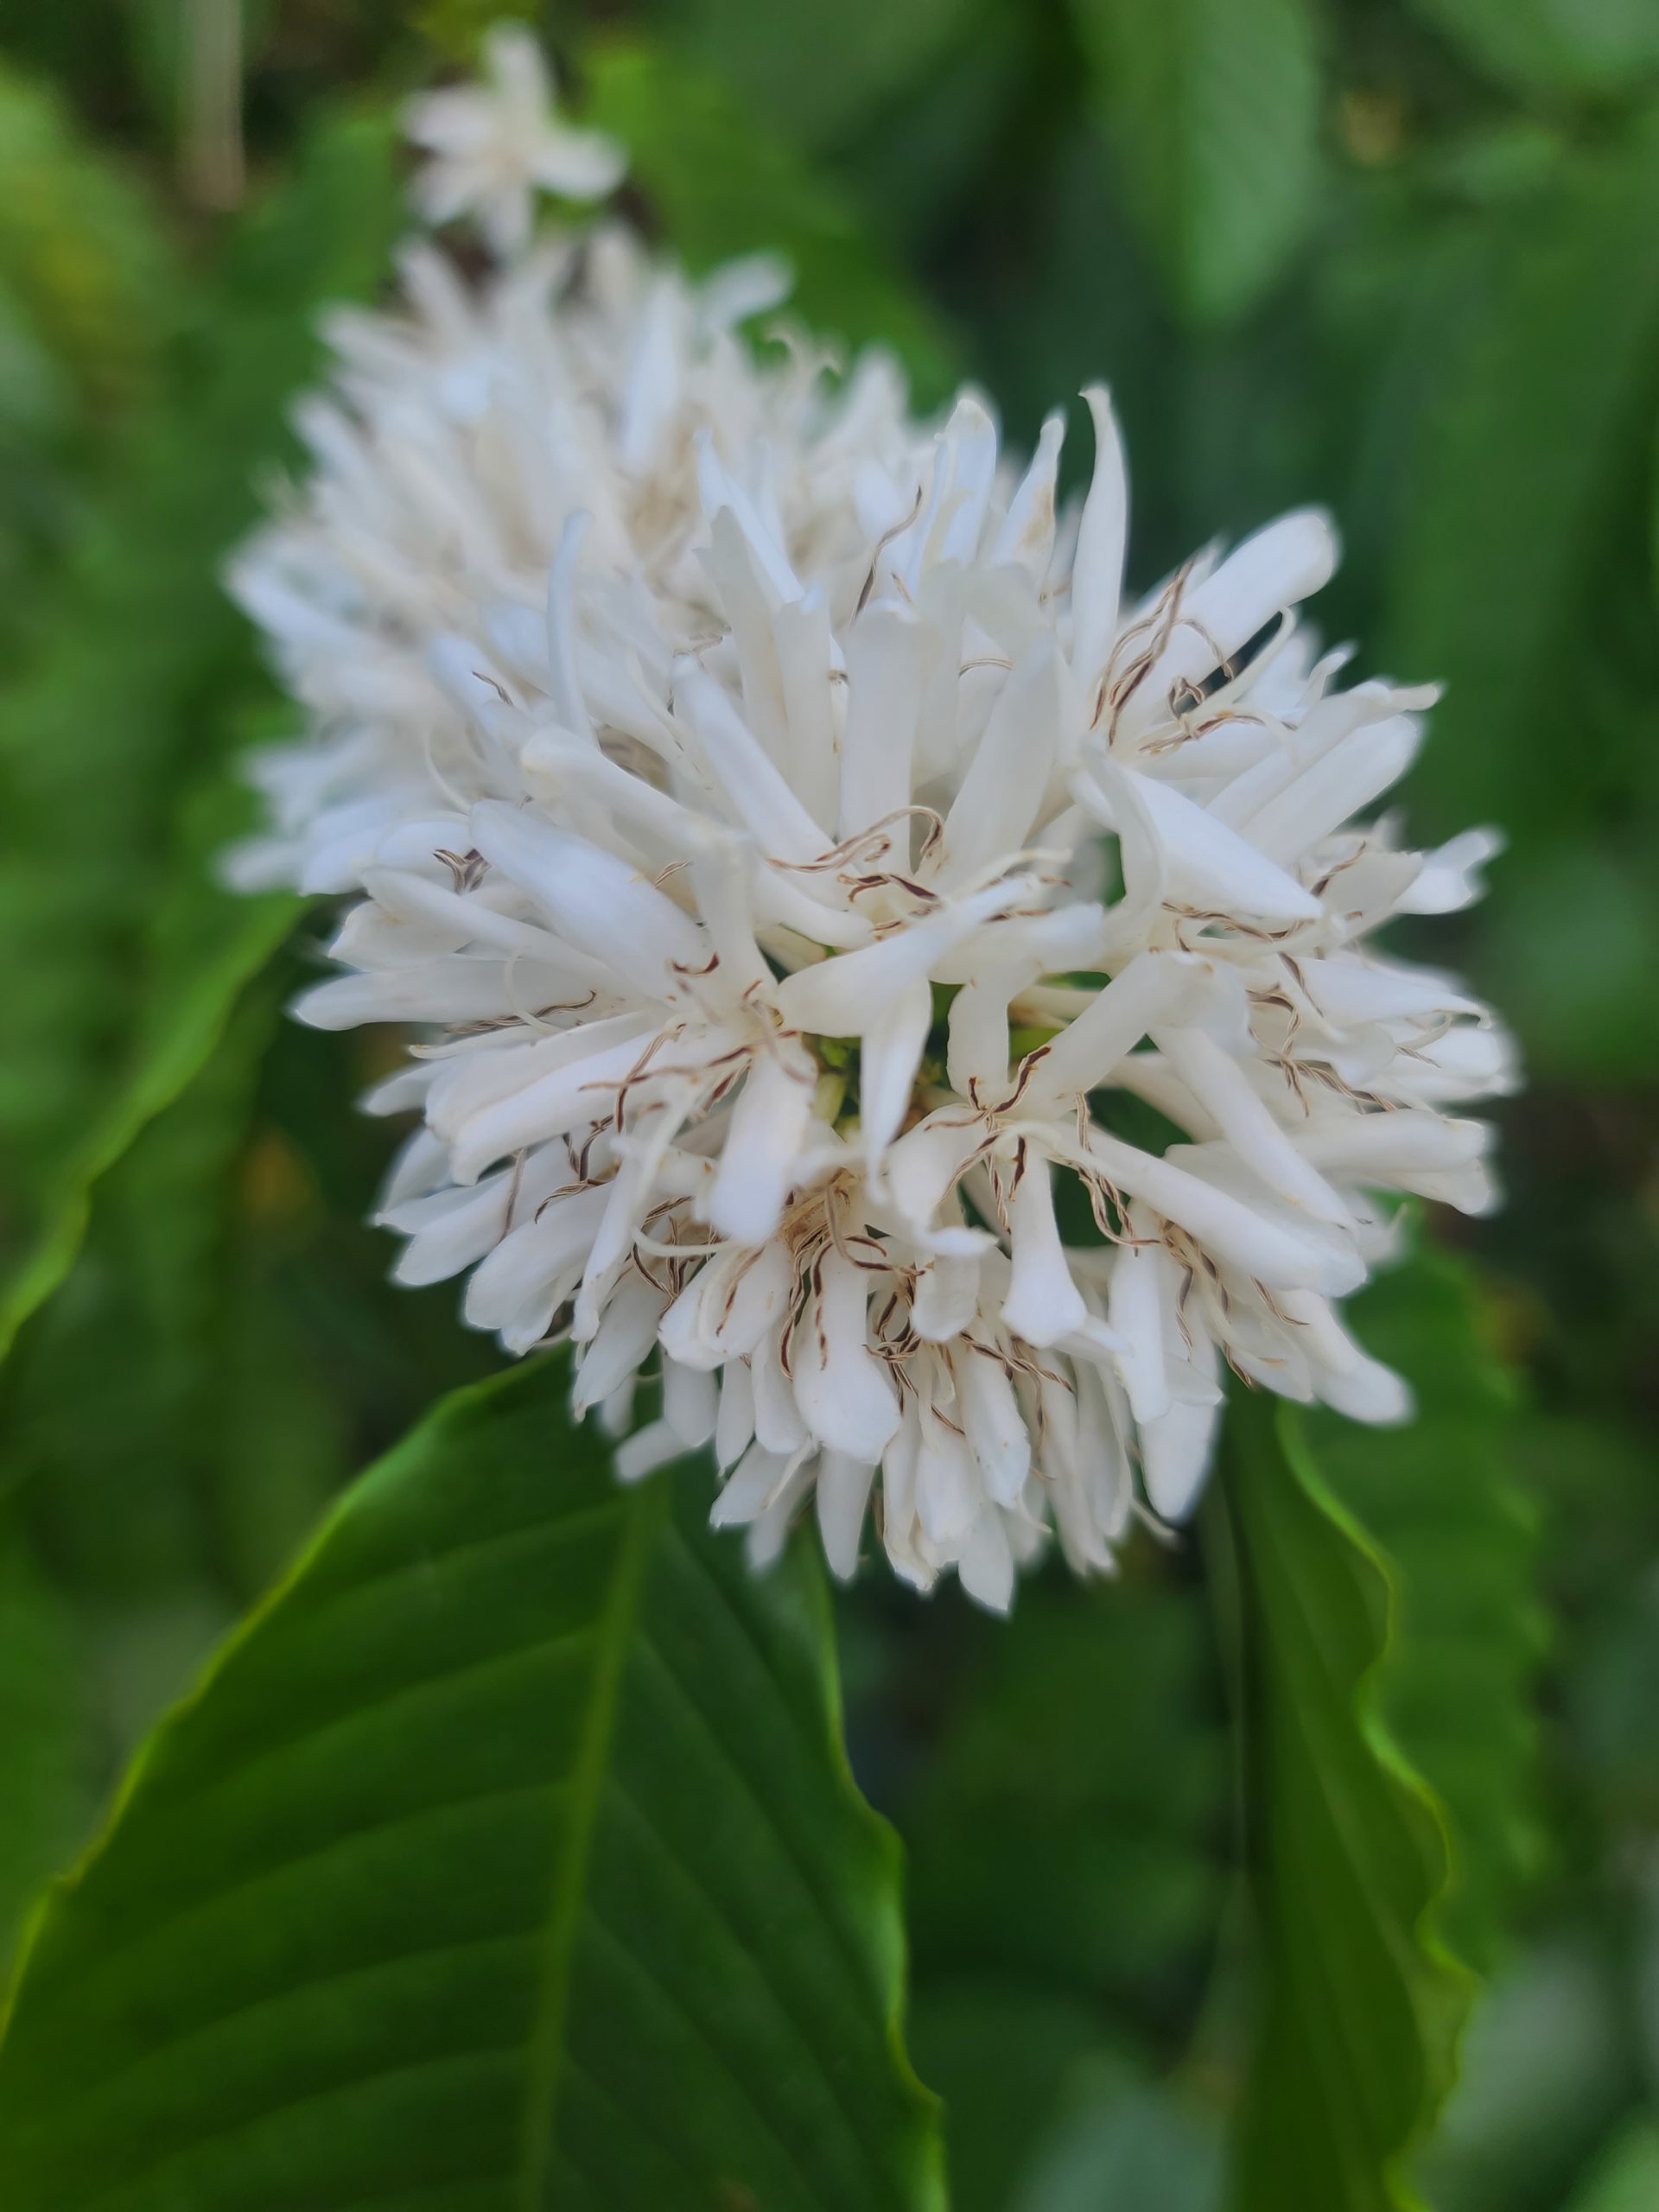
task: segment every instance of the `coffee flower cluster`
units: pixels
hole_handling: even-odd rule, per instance
[[[1296,614],[1336,559],[1327,521],[1294,512],[1224,555],[1211,548],[1144,594],[1125,589],[1125,466],[1105,393],[1091,390],[1094,473],[1080,503],[1058,505],[1059,415],[1016,470],[982,400],[964,392],[941,426],[913,420],[893,368],[873,354],[842,381],[798,334],[756,350],[737,326],[780,295],[779,271],[751,261],[694,285],[617,226],[529,245],[472,286],[429,244],[406,256],[400,309],[337,318],[334,390],[301,411],[314,469],[233,575],[312,725],[307,741],[263,760],[271,833],[236,856],[240,877],[355,897],[332,950],[341,970],[301,1001],[309,1023],[413,1025],[419,1039],[370,1110],[421,1114],[384,1200],[406,1283],[466,1274],[465,1316],[515,1352],[570,1338],[577,1409],[601,1408],[625,1478],[711,1441],[723,1476],[714,1513],[767,1559],[810,1501],[832,1567],[851,1573],[868,1524],[900,1576],[924,1589],[947,1569],[991,1607],[1052,1535],[1077,1571],[1107,1569],[1131,1515],[1185,1516],[1209,1462],[1224,1373],[1373,1422],[1407,1415],[1405,1390],[1347,1335],[1335,1306],[1387,1249],[1389,1192],[1487,1207],[1487,1129],[1462,1109],[1512,1079],[1503,1034],[1449,978],[1370,949],[1386,921],[1462,906],[1494,840],[1479,831],[1424,855],[1375,805],[1412,760],[1432,694],[1373,680],[1338,689],[1343,652],[1318,653]],[[640,1374],[660,1374],[660,1412],[633,1428]],[[469,143],[496,198],[513,186]]]

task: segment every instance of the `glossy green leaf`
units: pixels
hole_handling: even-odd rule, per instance
[[[877,340],[904,363],[925,405],[940,397],[953,379],[950,346],[934,314],[913,291],[833,186],[804,162],[790,142],[746,105],[724,82],[673,56],[636,43],[605,42],[587,55],[588,118],[619,137],[630,149],[630,174],[659,218],[674,251],[695,270],[752,251],[781,252],[794,270],[791,306],[817,334],[858,345]]]
[[[1537,1853],[1531,1688],[1548,1632],[1534,1586],[1538,1535],[1536,1511],[1517,1478],[1519,1409],[1515,1382],[1494,1350],[1491,1316],[1472,1270],[1452,1255],[1427,1249],[1377,1277],[1348,1309],[1352,1325],[1365,1346],[1409,1381],[1417,1407],[1408,1431],[1370,1429],[1321,1410],[1306,1417],[1307,1440],[1332,1490],[1376,1541],[1395,1571],[1399,1631],[1380,1686],[1381,1707],[1391,1729],[1447,1810],[1453,1847],[1452,1878],[1442,1922],[1458,1954],[1484,1971],[1501,1950],[1508,1910]]]
[[[1395,1596],[1379,1554],[1321,1476],[1291,1409],[1242,1395],[1232,1408],[1233,1449],[1227,1496],[1236,1559],[1244,1679],[1248,1822],[1265,1990],[1238,2133],[1239,2202],[1244,2212],[1317,2205],[1322,2212],[1400,2212],[1416,2204],[1404,2167],[1447,2094],[1473,1983],[1440,1942],[1437,1917],[1448,1878],[1446,1835],[1439,1803],[1386,1730],[1382,1696],[1395,1646]]]
[[[934,2120],[896,2039],[901,1958],[894,1844],[854,1793],[842,1754],[823,1585],[804,1547],[763,1581],[704,1526],[704,1481],[693,1471],[620,1490],[601,1442],[566,1427],[564,1363],[550,1359],[454,1397],[350,1491],[306,1556],[143,1753],[101,1845],[38,1916],[0,2057],[0,2195],[11,2212],[207,2212],[359,2203],[474,2212],[515,2208],[932,2207],[941,2202]]]
[[[1315,202],[1319,92],[1318,59],[1310,10],[1298,0],[1071,0],[1073,16],[1092,68],[1091,99],[1116,149],[1124,189],[1179,308],[1194,321],[1224,321],[1249,309],[1276,279],[1311,224]]]

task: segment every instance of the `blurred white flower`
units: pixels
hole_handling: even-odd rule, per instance
[[[531,237],[535,194],[539,191],[579,200],[599,199],[613,190],[626,171],[626,154],[617,142],[602,132],[571,128],[555,116],[551,73],[535,38],[524,27],[505,22],[491,29],[484,45],[485,81],[428,94],[408,103],[404,123],[409,137],[432,156],[413,181],[412,195],[422,214],[436,224],[466,214],[475,219],[493,251],[503,257],[523,250]]]
[[[1404,1388],[1351,1342],[1334,1310],[1389,1244],[1374,1193],[1408,1192],[1478,1211],[1491,1203],[1485,1127],[1454,1109],[1514,1080],[1503,1033],[1448,977],[1376,954],[1368,939],[1395,914],[1454,908],[1497,841],[1481,831],[1423,855],[1368,811],[1410,764],[1431,693],[1371,682],[1342,692],[1295,613],[1335,565],[1328,523],[1301,512],[1135,595],[1123,588],[1127,479],[1109,404],[1093,390],[1094,479],[1079,508],[1057,509],[1058,415],[1022,474],[1007,467],[987,406],[965,392],[941,428],[913,423],[892,367],[872,357],[838,387],[804,340],[757,360],[731,323],[778,295],[778,271],[747,263],[696,289],[611,229],[517,263],[474,296],[426,249],[407,261],[408,310],[339,321],[336,393],[304,410],[315,473],[235,572],[315,734],[264,764],[274,834],[238,858],[243,878],[360,893],[301,1014],[316,1025],[418,1024],[423,1038],[371,1110],[422,1112],[384,1199],[410,1283],[469,1272],[465,1313],[512,1350],[574,1338],[577,1407],[602,1408],[626,1478],[710,1441],[726,1477],[714,1510],[766,1559],[810,1497],[835,1571],[850,1573],[868,1520],[898,1572],[923,1588],[948,1568],[993,1607],[1051,1534],[1078,1571],[1107,1569],[1130,1514],[1186,1515],[1207,1471],[1224,1362],[1255,1383],[1376,1421],[1407,1414]],[[656,1367],[661,1412],[631,1435],[637,1377]]]

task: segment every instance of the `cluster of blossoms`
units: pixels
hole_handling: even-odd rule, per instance
[[[868,1520],[898,1573],[922,1588],[947,1569],[992,1607],[1051,1534],[1078,1571],[1105,1570],[1132,1513],[1184,1516],[1205,1475],[1226,1363],[1253,1383],[1380,1422],[1408,1412],[1403,1386],[1353,1343],[1334,1311],[1389,1245],[1389,1192],[1485,1208],[1487,1129],[1459,1109],[1512,1080],[1503,1034],[1446,976],[1370,950],[1381,924],[1463,906],[1494,839],[1478,831],[1425,855],[1369,810],[1411,761],[1432,694],[1372,681],[1338,690],[1342,652],[1319,655],[1294,613],[1334,566],[1328,523],[1299,512],[1137,595],[1124,591],[1125,468],[1106,395],[1090,391],[1095,468],[1081,502],[1058,505],[1058,414],[1017,471],[982,401],[964,392],[941,426],[914,421],[893,366],[871,355],[842,380],[798,334],[757,354],[737,325],[780,295],[779,271],[750,261],[695,286],[613,226],[536,242],[501,201],[560,168],[524,120],[520,50],[499,45],[498,93],[449,92],[438,117],[477,172],[474,210],[511,251],[493,276],[469,287],[430,245],[406,255],[400,309],[336,317],[334,390],[302,410],[314,473],[238,563],[233,582],[313,722],[308,741],[263,760],[272,833],[236,858],[242,878],[358,897],[300,1014],[316,1025],[414,1024],[420,1038],[370,1110],[421,1112],[384,1200],[407,1283],[467,1274],[465,1315],[513,1351],[571,1338],[577,1409],[601,1408],[626,1477],[711,1441],[724,1476],[714,1511],[766,1560],[811,1497],[832,1567],[850,1573]],[[632,1433],[637,1377],[660,1366],[661,1413]],[[498,108],[517,134],[486,159]]]

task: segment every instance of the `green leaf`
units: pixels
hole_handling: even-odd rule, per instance
[[[1379,1692],[1388,1725],[1447,1809],[1453,1842],[1453,1877],[1441,1922],[1459,1956],[1486,1971],[1500,1953],[1510,1906],[1537,1855],[1536,1819],[1530,1799],[1535,1741],[1530,1694],[1547,1630],[1534,1586],[1538,1516],[1516,1476],[1519,1410],[1516,1386],[1491,1342],[1491,1319],[1472,1270],[1452,1255],[1427,1249],[1377,1277],[1348,1309],[1360,1341],[1412,1383],[1417,1411],[1408,1432],[1371,1429],[1319,1410],[1306,1419],[1308,1443],[1332,1491],[1376,1541],[1395,1572],[1399,1630]]]
[[[1656,916],[1649,853],[1659,814],[1659,725],[1643,658],[1652,621],[1649,462],[1653,381],[1659,354],[1659,120],[1650,117],[1564,170],[1554,190],[1532,194],[1492,226],[1471,312],[1455,307],[1433,365],[1436,387],[1420,435],[1401,461],[1401,523],[1391,548],[1385,664],[1447,687],[1413,785],[1419,829],[1440,835],[1495,816],[1513,849],[1494,874],[1478,981],[1517,1020],[1529,1065],[1618,1080],[1649,1070],[1659,1049],[1645,955]]]
[[[1659,2197],[1659,2120],[1646,2118],[1628,2126],[1599,2161],[1587,2183],[1573,2194],[1566,2212],[1649,2212]]]
[[[1119,2062],[1185,2043],[1211,1975],[1225,1893],[1228,1764],[1224,1707],[1202,1594],[1159,1554],[1134,1554],[1123,1577],[1090,1588],[1052,1567],[1022,1587],[1013,1629],[960,1606],[936,1608],[906,1630],[901,1658],[863,1716],[874,1770],[915,1764],[894,1743],[880,1748],[923,1685],[932,1706],[920,1774],[894,1804],[912,1866],[910,1926],[916,1990],[912,2043],[924,2074],[946,2097],[952,2202],[961,2212],[1006,2212],[1026,2202],[1017,2186],[1056,2127],[1066,2127],[1066,2084],[1087,2061]]]
[[[912,84],[918,73],[978,31],[963,19],[974,11],[974,0],[911,0],[899,7],[886,0],[796,0],[787,8],[758,7],[749,0],[677,0],[672,8],[653,10],[675,37],[761,111],[776,118],[792,140],[817,147],[834,143],[866,122],[872,109]]]
[[[1621,1988],[1619,1966],[1604,1934],[1563,1923],[1559,1913],[1549,1934],[1506,1964],[1484,1994],[1465,2037],[1459,2082],[1421,2166],[1425,2194],[1436,2212],[1560,2212],[1577,2177],[1624,2119],[1640,2092],[1637,2052],[1631,2047],[1628,1993]]]
[[[1312,17],[1301,0],[1071,0],[1077,30],[1092,67],[1091,98],[1118,154],[1125,192],[1181,312],[1194,322],[1225,321],[1245,312],[1274,283],[1300,241],[1316,204],[1319,83]]]
[[[1071,2082],[1081,2068],[1122,2056],[1122,2037],[1104,2027],[1096,2005],[1010,1977],[928,1976],[918,1970],[909,2018],[909,2041],[920,2071],[944,2102],[951,2212],[1008,2212],[1020,2202],[1019,2183],[1054,2132]],[[912,1893],[920,1894],[912,1857]]]
[[[1222,1907],[1226,1767],[1225,1728],[1203,1608],[1193,1591],[1137,1578],[1088,1588],[1047,1576],[1022,1590],[1013,1633],[994,1623],[901,1823],[914,1872],[912,1929],[918,1969],[931,1977],[992,1974],[1096,2001],[1116,2014],[1179,2028],[1202,1986]]]
[[[940,2204],[936,2122],[898,2044],[901,1948],[894,1843],[853,1791],[841,1750],[827,1609],[811,1553],[798,1546],[771,1579],[751,1580],[737,1550],[706,1530],[702,1480],[690,1472],[620,1490],[601,1443],[565,1427],[565,1363],[550,1359],[453,1397],[353,1488],[291,1574],[141,1755],[103,1842],[38,1915],[0,2058],[0,2191],[10,2212],[161,2212],[360,2202],[473,2212],[554,2203],[613,2211]]]
[[[1599,728],[1606,715],[1598,691],[1608,639],[1604,620],[1620,576],[1635,575],[1646,626],[1645,580],[1617,530],[1634,490],[1644,541],[1651,387],[1659,327],[1659,124],[1652,120],[1606,152],[1581,158],[1552,195],[1532,195],[1494,237],[1493,264],[1478,273],[1484,294],[1440,359],[1433,410],[1406,467],[1405,510],[1394,554],[1388,651],[1402,672],[1446,684],[1415,785],[1458,827],[1497,802],[1521,852],[1563,849],[1568,829],[1583,830],[1629,783],[1639,756],[1630,732]],[[1560,774],[1560,732],[1594,728],[1596,741],[1574,747],[1573,775]]]
[[[1557,104],[1572,95],[1616,92],[1659,72],[1659,14],[1648,0],[1411,0],[1414,10],[1476,66],[1500,83]]]
[[[1097,2060],[1079,2070],[1070,2086],[1067,2112],[1037,2155],[1015,2201],[1018,2212],[1102,2212],[1102,2208],[1155,2208],[1155,2212],[1220,2212],[1226,2201],[1226,2144],[1219,2117],[1170,2085],[1147,2078],[1142,2068]]]
[[[224,595],[218,574],[228,544],[254,516],[258,474],[283,452],[285,408],[315,361],[315,311],[328,300],[367,290],[382,276],[397,215],[391,126],[347,115],[318,124],[292,177],[239,225],[195,304],[199,326],[178,349],[167,397],[131,435],[37,628],[30,665],[0,702],[0,915],[16,979],[9,1001],[11,1050],[0,1085],[0,1154],[8,1211],[0,1239],[28,1271],[24,1290],[6,1312],[8,1329],[57,1281],[79,1236],[86,1185],[199,1061],[229,988],[274,939],[287,909],[245,909],[202,887],[207,855],[180,817],[199,801],[224,809],[228,759],[249,702],[270,696],[245,622]]]
[[[584,118],[613,133],[629,147],[631,176],[648,197],[675,251],[699,272],[728,257],[758,251],[782,252],[795,271],[791,303],[815,332],[856,345],[879,341],[903,362],[925,406],[941,397],[954,380],[950,344],[937,321],[833,188],[804,164],[791,143],[773,131],[721,81],[675,57],[630,41],[597,43],[585,57],[589,98]]]
[[[89,1711],[82,1657],[68,1610],[11,1530],[0,1535],[0,1981],[3,1977],[20,1919],[33,1894],[85,1832],[90,1813]]]
[[[1378,1552],[1327,1485],[1307,1449],[1293,1411],[1241,1395],[1232,1409],[1233,1453],[1227,1493],[1236,1554],[1244,1669],[1248,1820],[1266,1990],[1240,2125],[1239,2202],[1244,2212],[1317,2205],[1321,2212],[1400,2212],[1416,2204],[1403,2168],[1447,2094],[1473,1983],[1441,1943],[1436,1918],[1447,1879],[1446,1843],[1438,1802],[1387,1732],[1381,1694],[1395,1647],[1395,1596]]]
[[[175,310],[176,275],[152,213],[138,190],[99,149],[81,140],[52,92],[0,67],[0,283],[26,308],[36,334],[71,374],[92,411],[102,414],[131,403],[152,382],[160,345]]]
[[[54,1169],[37,1230],[10,1276],[0,1281],[0,1359],[7,1355],[25,1320],[40,1309],[73,1267],[91,1220],[95,1187],[151,1121],[184,1091],[212,1057],[245,984],[256,976],[292,929],[300,903],[281,895],[238,901],[207,887],[194,887],[193,912],[204,927],[204,940],[176,992],[165,991],[133,1067],[78,1145]]]

